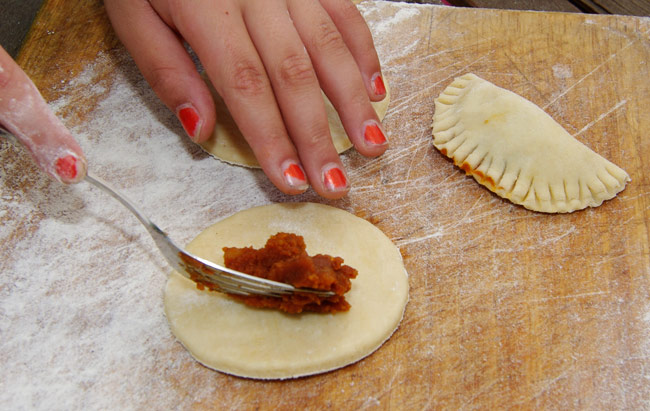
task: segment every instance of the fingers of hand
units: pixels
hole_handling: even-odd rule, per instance
[[[330,198],[340,197],[347,192],[349,185],[343,170],[343,166],[333,145],[319,83],[309,55],[285,7],[279,7],[285,2],[272,0],[267,2],[247,3],[242,11],[248,32],[266,71],[285,125],[313,188],[321,195]],[[326,176],[333,173],[330,169],[341,170],[340,177],[334,185]]]
[[[310,56],[322,87],[338,112],[346,132],[360,153],[367,156],[376,156],[382,154],[387,147],[387,140],[381,128],[379,120],[370,102],[361,71],[349,46],[360,47],[364,42],[357,39],[346,41],[345,32],[348,36],[356,30],[346,28],[342,33],[325,9],[320,7],[316,7],[302,0],[289,0],[289,10],[295,26]],[[355,13],[346,12],[359,19],[347,18],[345,22],[354,25],[361,25],[367,31],[365,24],[353,5],[350,5]],[[374,52],[371,39],[367,32],[370,42],[367,46]],[[364,30],[357,29],[362,34]]]
[[[179,13],[192,19],[188,21],[178,20],[176,24],[201,60],[212,83],[226,103],[233,118],[248,141],[262,167],[272,182],[285,193],[294,194],[302,192],[308,187],[307,178],[297,153],[287,131],[263,63],[249,35],[241,9],[235,2],[223,1],[218,3],[204,4],[205,8],[192,14]],[[204,3],[196,2],[197,7]]]
[[[386,149],[386,140],[370,101],[382,98],[380,69],[369,31],[358,11],[347,8],[347,0],[260,0],[222,0],[218,2],[199,0],[188,2],[165,0],[106,0],[106,7],[117,32],[152,87],[169,108],[177,114],[188,134],[197,142],[206,139],[214,126],[214,106],[207,88],[197,72],[181,41],[186,40],[198,55],[216,89],[224,99],[235,121],[253,149],[259,162],[273,183],[286,193],[303,192],[309,181],[318,193],[329,198],[338,198],[348,192],[349,182],[331,141],[324,106],[320,92],[321,86],[339,113],[346,131],[361,154],[372,156],[381,154]]]

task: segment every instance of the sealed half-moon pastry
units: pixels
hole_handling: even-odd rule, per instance
[[[495,85],[470,73],[455,79],[440,95],[435,101],[435,112],[433,122],[433,144],[437,149],[480,183],[500,196],[534,211],[553,213],[570,212],[588,207],[598,206],[604,201],[612,198],[623,189],[630,178],[625,171],[593,151],[573,137],[538,106],[518,95]]]

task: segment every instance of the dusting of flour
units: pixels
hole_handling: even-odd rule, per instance
[[[416,5],[417,6],[403,7],[399,7],[392,17],[393,18],[381,20],[372,25],[371,29],[375,37],[382,37],[389,34],[394,29],[396,25],[403,24],[408,20],[419,14],[424,8]],[[361,3],[358,8],[363,12],[368,13],[372,8],[374,12],[381,12],[381,7],[396,7],[388,3],[379,3],[373,4],[365,3]]]
[[[169,330],[162,308],[162,292],[170,269],[139,222],[117,202],[86,182],[67,187],[54,182],[31,166],[26,151],[0,141],[2,172],[0,214],[3,224],[0,235],[4,255],[11,256],[0,263],[0,318],[2,377],[0,384],[0,403],[12,409],[143,409],[153,396],[168,409],[190,404],[192,399],[179,395],[164,376],[171,375],[188,359],[183,349],[169,350],[177,345]],[[227,165],[207,155],[187,139],[175,116],[160,102],[125,53],[120,57],[103,55],[60,87],[62,98],[50,104],[75,135],[88,158],[89,170],[119,190],[179,243],[183,245],[210,224],[239,210],[276,201],[320,201],[312,192],[290,199],[279,194],[260,171]],[[390,43],[390,28],[421,12],[418,6],[400,8],[381,2],[361,5],[361,10],[370,22],[382,7],[395,7],[394,17],[371,25],[385,73],[396,82],[400,81],[389,62],[407,51]],[[117,66],[109,83],[101,74],[107,65]],[[193,387],[195,396],[204,397],[215,387]],[[78,110],[91,111],[79,122]],[[97,106],[88,109],[83,101],[95,101]]]
[[[478,45],[442,7],[367,0],[358,6],[369,24],[393,99],[383,123],[392,147],[380,158],[368,160],[352,151],[342,157],[353,183],[349,196],[332,204],[367,218],[383,230],[404,253],[411,284],[411,297],[404,328],[378,356],[335,374],[286,382],[258,382],[226,376],[198,365],[172,336],[163,313],[163,288],[171,269],[137,220],[117,202],[87,183],[63,187],[36,170],[25,151],[0,141],[0,410],[60,410],[199,409],[228,404],[234,409],[295,408],[296,398],[313,405],[332,392],[331,404],[345,403],[348,408],[388,407],[407,393],[412,406],[469,408],[486,398],[496,405],[513,398],[525,406],[555,404],[568,409],[578,401],[648,410],[648,359],[650,355],[647,247],[625,236],[644,225],[634,214],[644,203],[644,187],[632,185],[631,192],[609,204],[612,214],[590,209],[573,216],[541,216],[508,204],[463,175],[462,170],[443,160],[430,143],[433,99],[453,77],[468,71],[529,81],[518,74],[494,72],[491,64],[519,54],[514,48],[494,49],[495,38]],[[291,198],[278,193],[261,171],[226,165],[207,155],[188,140],[174,115],[158,100],[124,51],[110,50],[56,88],[61,98],[50,105],[79,140],[88,157],[90,170],[120,190],[182,245],[219,219],[246,208],[281,201],[322,201],[311,192]],[[624,107],[628,117],[617,119],[616,129],[626,130],[644,88],[632,83],[594,118],[586,118],[581,133]],[[554,90],[576,89],[577,67],[557,63],[550,73],[534,73],[557,83]],[[597,53],[584,70],[603,66]],[[408,391],[415,378],[423,389]],[[433,377],[442,371],[448,385]],[[456,382],[471,381],[459,391]]]
[[[162,403],[172,406],[177,394],[165,385],[163,375],[179,365],[179,358],[161,358],[175,343],[163,314],[162,291],[170,269],[139,222],[115,200],[86,183],[66,187],[52,181],[32,167],[26,175],[23,165],[28,163],[26,151],[2,142],[0,153],[3,169],[1,205],[3,224],[0,234],[3,250],[10,258],[0,262],[0,332],[2,336],[0,355],[3,371],[0,393],[0,404],[11,405],[8,409],[113,409],[146,408],[146,400],[156,391]],[[63,87],[97,96],[99,104],[82,124],[69,126],[86,153],[90,170],[120,190],[178,242],[184,244],[209,224],[240,209],[273,201],[277,193],[259,172],[228,166],[208,156],[188,141],[176,119],[158,100],[132,64],[128,63],[120,67],[109,90],[92,82],[104,57],[96,62]],[[52,107],[59,115],[72,107],[77,96],[72,94],[53,103]],[[143,387],[139,382],[151,380],[151,375],[162,375],[153,386]]]

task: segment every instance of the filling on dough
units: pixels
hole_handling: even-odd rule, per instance
[[[408,276],[399,250],[388,237],[368,221],[340,209],[316,203],[276,203],[241,211],[206,228],[187,247],[188,251],[202,258],[223,265],[223,247],[263,247],[269,237],[279,232],[298,233],[303,237],[310,255],[327,254],[344,258],[345,262],[358,270],[353,287],[345,295],[351,306],[349,311],[332,314],[305,312],[297,316],[273,309],[258,309],[242,303],[224,294],[199,290],[194,282],[178,273],[170,275],[164,295],[165,313],[173,333],[197,361],[215,370],[243,377],[265,379],[283,379],[311,375],[336,369],[360,360],[375,351],[393,334],[401,320],[408,300]],[[388,358],[390,352],[382,354]]]
[[[349,310],[350,306],[343,295],[351,289],[351,279],[357,277],[357,270],[344,264],[343,258],[320,254],[311,257],[307,253],[303,237],[292,233],[279,233],[270,237],[263,248],[257,249],[250,247],[241,248],[231,247],[223,247],[225,267],[270,280],[289,284],[299,288],[307,288],[335,292],[332,297],[320,297],[314,294],[302,294],[298,293],[277,297],[232,295],[232,297],[242,301],[248,305],[260,308],[274,308],[290,313],[298,313],[305,311],[332,313]]]

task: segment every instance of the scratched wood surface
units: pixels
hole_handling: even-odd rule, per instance
[[[499,0],[448,0],[449,3],[456,6],[522,10],[554,11],[571,12],[579,12],[603,14],[614,14],[625,15],[646,16],[650,15],[650,1],[646,0],[628,0],[624,1],[616,0],[514,0],[507,1]],[[419,3],[428,3],[428,0],[420,0]]]
[[[161,292],[168,267],[130,215],[85,186],[62,188],[39,175],[23,152],[2,142],[0,157],[2,198],[0,261],[2,395],[3,408],[132,409],[209,409],[214,407],[252,409],[395,409],[486,408],[642,409],[650,406],[650,258],[649,233],[650,89],[650,22],[647,18],[476,10],[365,1],[359,5],[371,27],[394,96],[385,123],[392,147],[381,159],[367,160],[352,152],[343,157],[355,185],[347,199],[329,203],[371,220],[401,248],[410,277],[410,301],[400,329],[380,350],[357,364],[323,375],[282,382],[251,381],[216,373],[195,363],[169,333],[162,313]],[[241,208],[276,201],[319,201],[311,192],[295,199],[278,195],[259,172],[225,166],[186,143],[180,127],[150,91],[111,32],[100,2],[49,1],[41,12],[19,60],[85,148],[93,169],[122,189],[180,239],[186,241],[211,222]],[[471,71],[526,97],[546,110],[575,137],[626,170],[633,179],[623,193],[600,207],[565,215],[536,214],[498,198],[467,177],[431,146],[433,100],[455,76]],[[230,184],[237,179],[250,182],[245,186]]]

